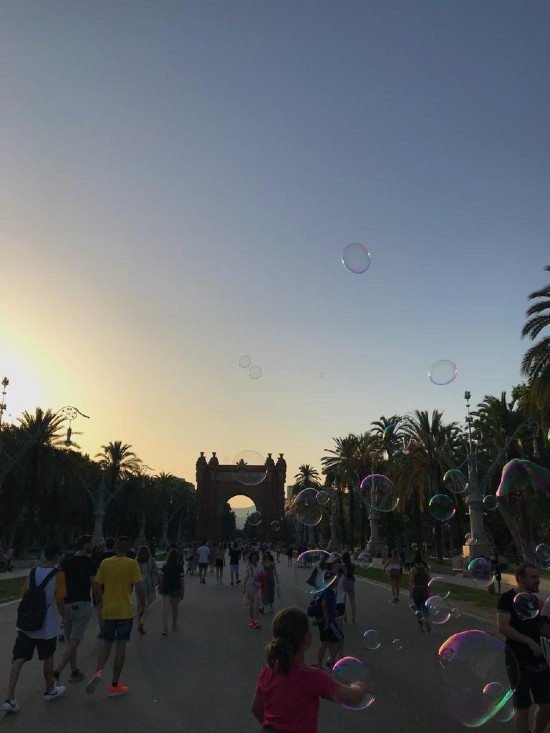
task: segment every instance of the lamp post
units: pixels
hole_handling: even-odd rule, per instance
[[[2,425],[3,414],[7,407],[5,403],[6,388],[9,384],[9,379],[6,377],[4,377],[1,383],[3,389],[1,395],[2,393],[2,399],[0,405],[0,430]]]
[[[464,395],[466,402],[467,413],[466,422],[468,434],[468,452],[467,456],[468,474],[468,489],[467,498],[469,513],[471,543],[463,546],[463,556],[472,558],[482,556],[488,556],[490,551],[490,543],[486,535],[483,518],[483,491],[479,481],[477,455],[472,437],[472,431],[473,417],[470,412],[470,405],[471,393],[467,390]]]

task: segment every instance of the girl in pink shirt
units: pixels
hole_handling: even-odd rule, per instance
[[[273,638],[266,648],[267,665],[260,671],[251,711],[266,730],[276,733],[317,733],[317,726],[320,697],[341,704],[358,705],[367,689],[366,683],[358,682],[348,686],[339,683],[318,667],[307,666],[304,662],[305,651],[312,645],[312,636],[307,615],[301,609],[289,607],[281,610],[274,616],[272,628]]]

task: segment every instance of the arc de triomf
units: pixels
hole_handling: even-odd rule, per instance
[[[236,465],[220,465],[214,451],[208,462],[202,451],[196,463],[197,530],[196,535],[198,540],[207,539],[214,542],[222,541],[222,517],[223,505],[236,495],[243,495],[250,498],[263,518],[255,532],[257,539],[261,541],[267,539],[270,529],[271,522],[282,519],[284,511],[284,486],[286,478],[286,462],[281,452],[275,463],[270,452],[263,466],[244,465],[238,470],[244,472],[244,483],[235,478]],[[250,474],[252,485],[247,485],[246,478]],[[256,477],[266,476],[258,484]]]

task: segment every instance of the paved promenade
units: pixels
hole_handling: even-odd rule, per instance
[[[24,667],[17,692],[21,713],[0,718],[1,730],[28,733],[38,726],[41,733],[58,733],[67,729],[86,733],[130,731],[136,733],[259,733],[260,728],[248,712],[257,675],[264,660],[264,647],[270,637],[270,618],[266,615],[261,631],[249,630],[242,602],[241,586],[216,586],[213,575],[208,576],[206,585],[199,585],[197,577],[186,577],[186,596],[181,608],[180,632],[161,636],[161,604],[157,601],[152,607],[145,637],[133,634],[122,679],[131,688],[130,696],[113,700],[106,697],[106,682],[92,695],[85,695],[83,683],[67,683],[67,693],[60,701],[43,703],[41,665],[35,660]],[[405,594],[398,605],[391,605],[388,587],[362,580],[357,583],[358,625],[345,627],[346,639],[345,652],[362,658],[372,671],[377,702],[365,712],[350,712],[324,701],[321,705],[319,732],[408,731],[412,733],[452,733],[466,730],[449,719],[445,699],[446,692],[436,653],[445,637],[470,627],[494,632],[494,622],[464,615],[434,629],[430,635],[419,634]],[[16,602],[0,606],[0,686],[4,695],[15,629]],[[286,556],[278,566],[283,592],[277,604],[305,606],[306,596],[296,587],[293,570],[286,567]],[[95,618],[82,645],[78,666],[88,674],[95,669],[97,647]],[[362,633],[370,627],[380,631],[382,645],[376,652],[362,649]],[[483,731],[505,731],[501,723],[489,723]],[[315,642],[307,661],[315,662],[318,633],[314,630]],[[391,641],[399,637],[404,648],[396,650]],[[468,580],[454,579],[461,584]]]

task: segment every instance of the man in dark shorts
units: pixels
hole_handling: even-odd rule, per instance
[[[516,572],[517,587],[501,595],[498,602],[497,625],[498,631],[506,637],[506,647],[515,657],[519,666],[519,684],[509,663],[511,685],[517,685],[514,697],[514,705],[517,711],[515,721],[517,733],[529,733],[529,711],[532,704],[536,704],[532,733],[543,733],[550,719],[550,670],[543,654],[543,650],[540,644],[541,627],[542,623],[540,616],[525,620],[519,617],[514,609],[513,601],[516,593],[538,593],[540,581],[539,571],[535,565],[526,562],[519,565]]]

